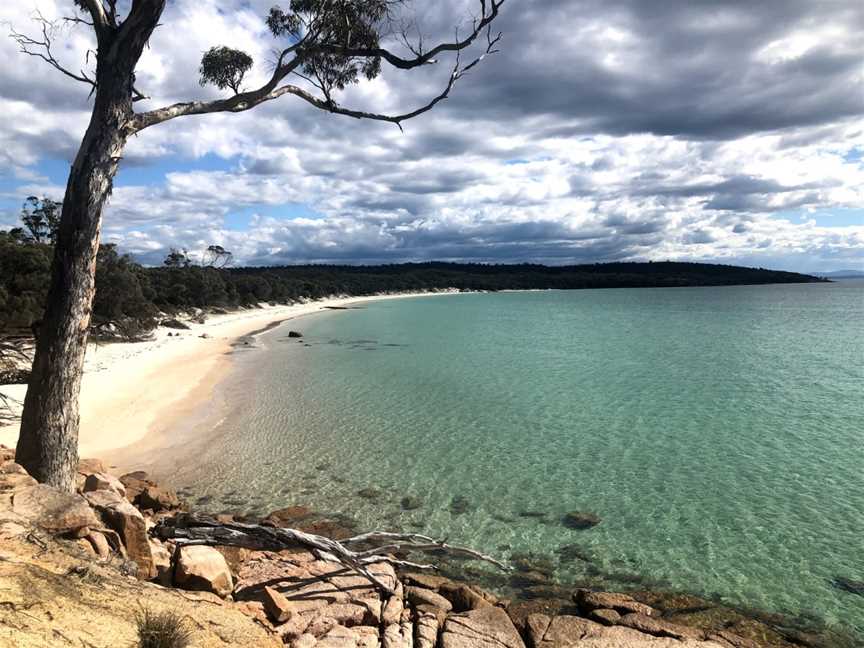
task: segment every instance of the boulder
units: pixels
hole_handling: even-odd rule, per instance
[[[299,338],[303,337],[302,333],[294,330],[288,332],[288,337],[291,338]]]
[[[23,467],[13,461],[9,461],[0,466],[0,495],[10,495],[15,492],[31,486],[35,486],[38,482],[29,475]]]
[[[452,603],[445,597],[431,590],[419,587],[409,586],[405,588],[405,594],[408,601],[415,606],[426,605],[446,611],[454,609]]]
[[[262,602],[268,618],[275,624],[281,624],[286,622],[292,617],[292,612],[290,602],[278,591],[266,585],[262,594]]]
[[[479,589],[463,584],[452,582],[442,583],[439,589],[439,593],[452,603],[453,609],[457,612],[464,612],[490,606],[494,603],[494,600],[489,600]]]
[[[435,648],[437,643],[437,639],[439,624],[439,619],[436,614],[429,612],[418,612],[415,625],[415,648]]]
[[[187,330],[191,328],[184,323],[177,319],[171,318],[169,319],[165,319],[160,322],[161,326],[168,328],[180,330]]]
[[[233,578],[225,558],[217,551],[211,547],[203,546],[187,546],[181,548],[176,562],[174,578],[175,584],[186,590],[212,592],[223,598],[229,595],[233,589]]]
[[[582,530],[591,528],[601,522],[601,518],[595,514],[590,512],[574,511],[564,515],[562,519],[562,523],[569,528]]]
[[[150,540],[150,548],[156,573],[155,580],[160,584],[167,587],[171,585],[172,576],[171,553],[167,547],[157,540]]]
[[[173,490],[147,485],[140,493],[138,497],[138,504],[141,509],[148,509],[155,512],[175,510],[180,508],[180,500]]]
[[[85,477],[91,474],[98,473],[106,473],[107,470],[104,464],[101,460],[92,458],[80,459],[77,465],[77,472]]]
[[[144,518],[140,512],[125,499],[115,492],[103,490],[85,493],[87,500],[99,514],[106,526],[118,534],[126,550],[128,557],[138,565],[138,577],[143,580],[148,580],[157,576],[157,571],[152,553],[151,545],[148,539],[147,526]]]
[[[109,543],[104,534],[97,531],[90,531],[86,537],[86,539],[90,544],[98,557],[103,560],[110,558],[111,549]]]
[[[426,588],[437,592],[441,586],[453,582],[445,577],[422,573],[407,573],[403,575],[404,581],[409,585]]]
[[[112,475],[105,473],[92,473],[86,476],[83,487],[83,493],[101,490],[112,491],[124,498],[126,497],[126,488],[120,480]]]
[[[136,503],[139,496],[147,487],[156,486],[155,482],[149,479],[148,474],[143,471],[136,471],[122,475],[119,479],[126,488],[126,497],[132,504]]]
[[[440,639],[440,648],[524,648],[524,644],[518,632],[507,614],[503,609],[492,606],[486,606],[464,613],[451,615],[446,620]]]
[[[655,610],[649,606],[639,602],[626,594],[603,592],[595,592],[588,590],[580,589],[573,595],[573,599],[583,613],[587,613],[597,609],[608,609],[616,611],[621,615],[636,613],[651,617],[656,614]]]
[[[29,520],[49,532],[61,534],[78,532],[85,528],[100,526],[98,519],[84,498],[77,494],[66,494],[42,483],[16,490],[13,496],[12,505],[13,512]]]
[[[658,637],[667,637],[683,641],[696,641],[704,639],[704,632],[696,628],[676,624],[642,614],[633,612],[622,616],[618,624],[638,631],[644,634],[648,634]]]

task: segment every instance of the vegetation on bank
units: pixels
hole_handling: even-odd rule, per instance
[[[141,337],[158,324],[161,316],[193,311],[248,307],[264,302],[284,304],[338,294],[359,296],[387,292],[449,289],[489,291],[512,289],[556,289],[701,286],[813,282],[821,279],[795,273],[712,264],[668,262],[638,263],[612,263],[569,266],[460,264],[439,262],[367,266],[307,265],[271,267],[222,267],[194,264],[182,253],[173,250],[162,267],[144,267],[111,244],[101,245],[97,259],[96,286],[92,322],[94,332],[129,338]],[[0,331],[27,331],[41,320],[48,283],[52,252],[51,243],[23,237],[18,233],[0,232]]]

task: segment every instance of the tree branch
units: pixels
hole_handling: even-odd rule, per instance
[[[88,9],[93,21],[93,25],[98,37],[111,26],[111,22],[109,22],[109,16],[106,14],[105,9],[100,0],[82,0],[82,4]]]
[[[411,69],[436,62],[435,57],[445,52],[458,52],[470,46],[491,24],[497,17],[505,0],[480,0],[481,8],[481,16],[473,21],[472,30],[466,38],[446,43],[442,43],[425,52],[422,51],[422,39],[417,47],[408,47],[415,56],[411,58],[404,58],[397,55],[384,48],[374,48],[370,49],[345,47],[333,44],[320,44],[313,47],[313,51],[335,54],[343,56],[364,58],[379,57],[385,60],[393,66],[400,69]]]
[[[319,109],[355,118],[394,123],[401,129],[403,122],[423,114],[448,97],[457,81],[483,60],[488,55],[499,52],[495,47],[503,36],[499,32],[494,38],[488,25],[485,30],[487,35],[487,44],[484,53],[462,67],[459,49],[453,69],[443,90],[423,106],[406,113],[391,115],[347,108],[338,105],[331,99],[318,97],[297,86],[289,84],[276,87],[279,81],[299,66],[302,60],[299,55],[287,64],[282,63],[285,54],[300,47],[300,43],[283,52],[272,79],[258,90],[235,95],[229,98],[206,102],[187,102],[175,104],[137,115],[133,120],[132,132],[137,132],[151,126],[182,116],[222,112],[244,112],[256,106],[288,94],[294,95]],[[496,8],[505,0],[497,0]]]
[[[89,84],[95,90],[97,81],[89,77],[82,69],[78,75],[61,65],[52,52],[52,36],[57,27],[56,23],[50,21],[37,11],[34,19],[40,23],[42,35],[41,41],[16,31],[14,29],[10,32],[10,36],[19,46],[19,50],[23,53],[43,60],[67,76],[77,81]]]
[[[293,529],[236,523],[221,524],[210,518],[191,515],[171,521],[183,526],[170,526],[164,519],[150,532],[163,540],[172,539],[178,546],[189,545],[229,545],[261,550],[279,550],[299,545],[311,550],[318,558],[339,563],[363,576],[381,590],[389,594],[393,593],[392,588],[380,580],[368,569],[369,565],[385,562],[392,565],[428,569],[434,567],[397,559],[384,554],[390,551],[403,550],[426,551],[443,551],[465,555],[488,562],[504,570],[510,569],[501,562],[474,550],[450,545],[445,541],[437,541],[424,535],[381,532],[377,531],[339,541]],[[368,544],[383,540],[390,544],[355,552],[347,547],[352,544]]]

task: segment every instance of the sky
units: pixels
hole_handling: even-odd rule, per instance
[[[864,269],[864,8],[861,0],[506,0],[495,28],[503,33],[499,52],[482,60],[435,110],[398,127],[324,113],[289,95],[245,113],[183,117],[141,132],[130,141],[105,212],[103,238],[147,264],[159,264],[170,248],[187,248],[193,255],[216,243],[233,252],[237,264],[366,263],[437,260],[562,264],[630,260],[696,260],[804,271]],[[33,194],[61,200],[68,170],[89,119],[90,88],[19,52],[13,39],[0,38],[0,230],[15,225],[24,199]],[[137,86],[152,99],[134,104],[141,111],[174,102],[218,97],[219,91],[198,84],[201,53],[218,44],[245,50],[256,62],[245,83],[248,89],[268,78],[279,42],[267,32],[264,19],[273,0],[171,0],[136,72]],[[437,64],[406,72],[384,66],[383,75],[338,94],[339,105],[399,113],[423,104],[438,93],[450,72],[453,58],[442,57]],[[429,43],[465,32],[480,0],[413,1],[406,4],[400,17]],[[33,11],[53,19],[74,13],[72,0],[17,0],[0,4],[0,31],[36,32]],[[73,70],[87,69],[93,39],[85,25],[59,25],[56,56]]]

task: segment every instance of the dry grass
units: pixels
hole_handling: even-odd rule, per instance
[[[190,645],[192,632],[188,627],[183,616],[174,611],[154,612],[147,608],[142,608],[136,615],[136,619],[138,638],[138,648],[186,648]]]

